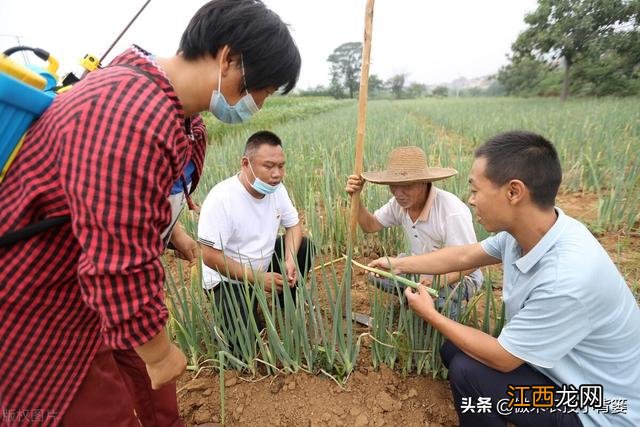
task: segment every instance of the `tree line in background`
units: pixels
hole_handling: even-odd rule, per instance
[[[368,85],[368,97],[398,99],[431,96],[498,96],[503,95],[526,96],[560,96],[564,101],[570,94],[578,96],[625,96],[640,95],[640,0],[538,0],[538,8],[525,16],[524,21],[528,26],[513,43],[508,65],[501,68],[495,76],[491,76],[488,85],[458,89],[442,85],[431,88],[424,84],[408,81],[406,73],[397,74],[385,81],[375,74],[370,75]],[[337,98],[355,98],[358,92],[362,57],[362,42],[350,42],[339,45],[327,59],[330,66],[330,85],[301,90],[300,95],[319,95]]]
[[[538,0],[538,6],[535,11],[526,15],[524,21],[529,27],[520,34],[512,46],[511,62],[497,73],[497,78],[510,95],[549,96],[560,95],[563,100],[571,94],[581,96],[600,96],[611,95],[624,96],[640,94],[640,0]]]
[[[345,98],[355,98],[359,91],[362,56],[362,42],[348,42],[337,47],[327,59],[330,65],[330,83],[328,87],[320,85],[316,87],[299,91],[301,96],[331,96],[338,99]],[[425,84],[414,82],[408,82],[406,72],[393,76],[385,81],[375,74],[369,75],[368,88],[368,95],[372,98],[392,98],[399,99],[416,98],[428,96],[447,96],[449,89],[445,86],[439,86],[430,90]]]

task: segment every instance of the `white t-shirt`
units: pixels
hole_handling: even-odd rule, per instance
[[[463,245],[477,243],[470,210],[458,197],[451,193],[437,188],[433,184],[423,210],[415,222],[412,221],[407,211],[399,205],[394,196],[386,204],[374,212],[375,217],[384,228],[400,225],[404,228],[406,237],[410,244],[412,255],[427,253],[449,246]],[[479,270],[475,270],[470,276],[478,290],[484,278]]]
[[[277,191],[260,199],[253,197],[241,183],[239,175],[234,175],[213,187],[203,202],[198,223],[198,240],[203,244],[222,251],[228,257],[243,264],[249,264],[252,269],[266,271],[269,267],[280,225],[288,228],[295,226],[299,221],[298,213],[291,201],[284,185],[280,185]],[[222,280],[234,282],[203,264],[203,286],[207,289],[212,289]]]

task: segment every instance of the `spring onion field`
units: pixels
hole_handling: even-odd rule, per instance
[[[225,411],[225,380],[233,370],[248,378],[278,377],[297,372],[320,374],[344,387],[359,369],[391,369],[402,375],[442,378],[447,374],[436,351],[443,338],[410,312],[400,297],[377,292],[365,283],[363,270],[351,266],[350,259],[362,262],[377,256],[407,251],[400,229],[365,236],[359,229],[352,253],[347,253],[349,202],[344,190],[347,175],[353,170],[357,105],[356,101],[321,98],[276,97],[268,100],[264,108],[249,125],[236,126],[221,125],[207,117],[211,139],[204,174],[194,198],[199,203],[211,187],[238,171],[245,139],[260,128],[276,132],[283,141],[287,162],[285,184],[303,219],[305,231],[317,247],[316,267],[309,274],[306,285],[285,293],[285,305],[274,304],[273,296],[258,284],[253,295],[260,314],[230,337],[218,327],[222,313],[202,294],[199,269],[167,257],[167,294],[171,313],[170,330],[188,358],[192,373],[207,369],[221,373],[214,415],[219,422],[242,419],[229,408]],[[401,145],[418,145],[426,151],[430,165],[452,167],[459,171],[457,176],[435,184],[467,200],[467,180],[474,149],[488,138],[502,131],[521,129],[540,133],[556,144],[563,167],[563,182],[557,204],[569,214],[585,222],[611,255],[637,298],[640,294],[640,112],[640,99],[575,99],[563,104],[554,99],[478,98],[428,99],[368,102],[364,170],[383,168],[390,150]],[[503,318],[499,268],[485,272],[485,286],[461,313],[461,321],[495,335],[499,333]],[[390,198],[388,187],[367,184],[361,197],[372,211]],[[197,227],[197,214],[183,213],[182,222],[195,238]],[[358,324],[351,319],[353,310],[373,316],[369,328]],[[488,235],[476,224],[478,240]]]

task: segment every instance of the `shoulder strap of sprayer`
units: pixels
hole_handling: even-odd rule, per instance
[[[8,232],[1,236],[0,237],[0,248],[9,247],[20,241],[26,240],[44,231],[59,227],[70,221],[70,215],[65,215],[63,216],[56,216],[45,219],[29,225],[21,229]]]
[[[59,227],[67,223],[71,219],[69,215],[64,215],[60,216],[53,216],[29,225],[20,229],[10,231],[0,236],[0,248],[6,248],[11,246],[20,241],[26,240],[42,232]],[[128,68],[144,75],[152,81],[155,82],[154,77],[149,73],[135,66],[127,64],[115,64],[108,67],[121,67]]]

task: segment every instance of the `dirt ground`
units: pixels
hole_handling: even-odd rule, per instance
[[[325,377],[302,374],[265,378],[258,381],[250,381],[237,377],[236,372],[228,372],[225,376],[225,420],[228,425],[318,426],[322,425],[349,426],[418,425],[450,426],[456,424],[456,418],[447,383],[424,377],[401,378],[398,374],[384,367],[377,371],[361,366],[352,374],[344,389]],[[188,375],[179,383],[183,385],[179,393],[180,408],[183,418],[188,425],[198,425],[220,422],[220,400],[217,375],[206,374],[194,380],[188,380]]]
[[[369,343],[365,342],[360,350],[357,367],[344,386],[340,386],[330,378],[303,373],[257,379],[245,378],[234,372],[225,372],[225,425],[317,426],[322,425],[376,426],[391,425],[424,426],[457,426],[457,418],[447,381],[433,379],[428,376],[411,376],[404,378],[398,373],[384,367],[376,371],[371,367]],[[188,372],[178,381],[178,400],[183,419],[188,426],[221,424],[220,407],[219,379],[216,372],[204,370],[198,373]],[[640,234],[609,233],[597,236],[625,276],[629,285],[637,288],[640,276]],[[594,221],[597,214],[597,196],[579,193],[559,196],[558,204],[566,213],[587,223]],[[354,312],[368,313],[369,306],[367,285],[362,271],[355,271],[352,294]]]
[[[425,376],[403,378],[400,374],[384,367],[376,371],[371,367],[369,342],[365,340],[361,347],[356,370],[352,373],[345,385],[339,385],[330,378],[302,373],[257,379],[245,378],[234,372],[225,372],[225,425],[317,426],[322,425],[377,426],[402,424],[412,426],[452,426],[458,424],[448,382]],[[178,383],[178,397],[182,417],[189,426],[220,424],[220,391],[218,374],[213,370],[204,370],[198,374],[186,373]],[[369,313],[368,290],[363,271],[354,271],[355,275],[352,287],[353,310],[362,313]],[[355,330],[356,334],[366,331],[366,327],[358,325]],[[338,275],[342,273],[344,264],[335,264]]]

